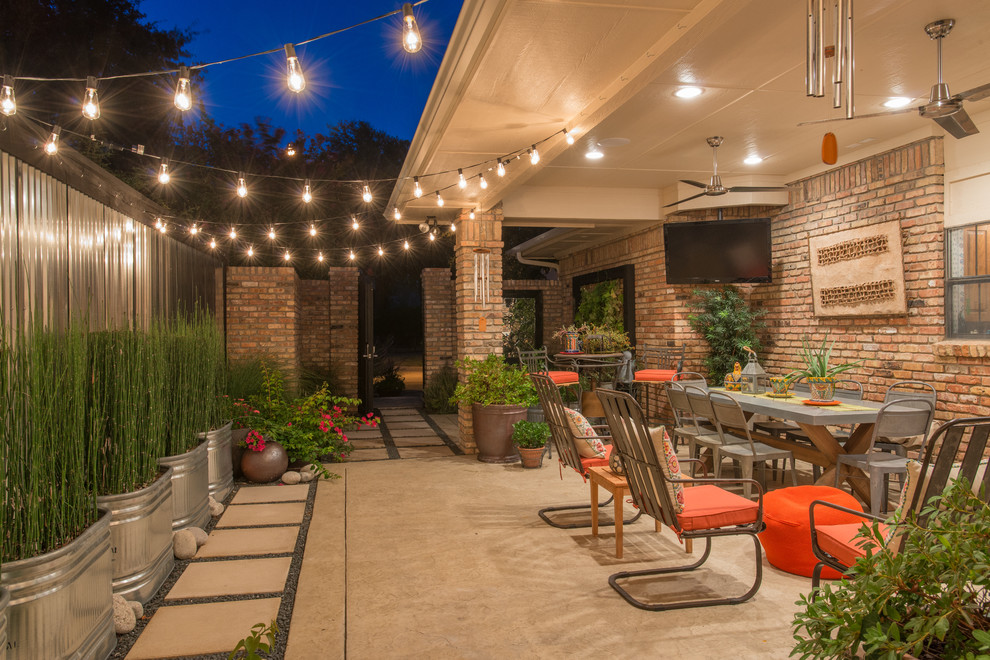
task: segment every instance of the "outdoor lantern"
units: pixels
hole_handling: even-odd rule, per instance
[[[748,394],[761,394],[767,390],[769,380],[767,374],[757,361],[756,353],[747,347],[743,347],[749,352],[749,358],[746,366],[742,369],[740,381],[740,392]]]

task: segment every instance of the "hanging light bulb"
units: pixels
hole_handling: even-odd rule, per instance
[[[423,193],[422,189],[419,183],[418,177],[414,177],[414,197],[418,198],[422,197]]]
[[[165,185],[170,182],[170,175],[168,165],[168,159],[162,157],[158,176],[158,180],[160,184]]]
[[[505,166],[501,159],[498,159],[497,170],[497,175],[500,177],[504,177],[506,173]]]
[[[359,223],[355,216],[352,215],[352,225],[351,225],[353,230],[357,231],[360,227]]]
[[[487,189],[488,185],[488,183],[483,173],[478,176],[480,177],[479,184],[480,188],[483,189]]]
[[[380,246],[379,245],[377,252],[380,257],[385,255],[382,247]]]
[[[317,235],[317,231],[315,227],[315,224],[311,224],[311,229],[310,227],[309,233],[311,237],[315,237]]]
[[[313,198],[311,191],[310,181],[307,179],[304,184],[304,191],[302,197],[303,203],[310,203]]]
[[[286,154],[288,157],[292,157],[296,154],[296,150],[294,144],[290,142],[287,146],[286,149]]]
[[[401,214],[397,206],[394,209],[394,219],[397,221],[401,220]]]
[[[302,92],[306,85],[305,80],[299,60],[292,44],[285,44],[284,48],[287,59],[287,82],[289,90],[296,93]]]
[[[411,3],[404,3],[402,8],[403,18],[403,33],[402,40],[403,48],[409,53],[416,53],[422,48],[422,39],[413,11]]]
[[[286,252],[284,254],[284,259],[286,262],[290,261],[291,257],[289,252],[287,249]]]
[[[356,259],[356,256],[353,250],[350,250],[349,255],[349,259],[352,260],[352,261]]]
[[[365,185],[363,191],[362,196],[364,203],[371,203],[373,198],[372,194],[368,185]]]
[[[405,240],[403,246],[404,250],[409,250],[410,248],[408,240]]]
[[[189,231],[191,235],[196,235],[199,231],[197,226],[195,223],[190,227]]]
[[[464,177],[462,169],[458,169],[458,186],[462,189],[466,188],[467,183]]]
[[[16,112],[16,101],[13,87],[14,81],[13,76],[8,75],[4,75],[2,88],[0,88],[0,111],[6,116],[13,116]]]
[[[276,234],[274,228],[275,227],[270,227],[270,231],[268,232],[268,236],[270,240],[275,240],[276,238]]]
[[[573,136],[565,127],[564,132],[565,139],[568,145],[573,145],[575,140]]]
[[[473,210],[472,209],[469,213],[469,219],[474,220],[476,217],[475,211]]]
[[[253,248],[253,246],[249,246],[248,250],[247,251],[247,255],[248,257],[252,257],[254,253]]]
[[[235,240],[237,237],[237,233],[235,227],[232,226],[229,235],[232,240]]]
[[[530,156],[531,164],[534,165],[538,164],[540,160],[540,156],[536,146],[534,143],[530,151]]]
[[[44,148],[46,153],[50,155],[56,154],[58,150],[58,139],[62,128],[58,125],[53,125],[52,131]]]
[[[156,219],[155,226],[154,224],[155,229],[160,229],[162,225],[162,221],[160,217]]]
[[[247,197],[248,192],[245,179],[242,172],[238,176],[238,184],[236,190],[238,197],[243,198]]]
[[[437,191],[436,194],[436,203],[438,207],[443,207],[445,203],[439,191]]]
[[[82,106],[82,113],[84,117],[94,121],[99,118],[101,114],[97,89],[97,81],[94,76],[87,77],[86,90]]]
[[[435,241],[436,237],[436,235],[434,231],[431,231],[429,234],[429,239],[431,242]]]
[[[174,97],[174,106],[181,111],[186,111],[192,108],[192,98],[189,69],[185,66],[179,66],[178,80]]]
[[[322,262],[321,263],[324,261],[324,257],[322,253],[322,251],[321,250],[318,254],[318,262]]]
[[[451,232],[456,232],[457,228],[456,229],[456,224],[453,222],[451,222],[450,229]]]
[[[167,224],[163,223],[159,228],[160,233],[165,234],[167,231]]]
[[[211,249],[216,249],[217,245],[215,239],[211,239],[210,245]]]

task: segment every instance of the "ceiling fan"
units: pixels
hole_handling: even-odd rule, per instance
[[[948,85],[942,80],[942,39],[950,33],[955,23],[954,19],[943,19],[927,24],[924,29],[930,38],[937,41],[938,73],[938,82],[932,86],[929,103],[916,107],[910,107],[894,111],[866,114],[852,117],[856,119],[902,114],[916,111],[923,117],[932,119],[955,138],[960,139],[980,132],[963,108],[963,100],[976,101],[990,97],[990,82],[955,95],[950,95]],[[798,125],[822,123],[840,120],[829,119],[803,122]]]
[[[664,206],[664,208],[674,206],[704,196],[718,196],[733,192],[762,192],[788,190],[784,187],[734,186],[725,188],[718,173],[717,158],[717,149],[725,139],[721,136],[706,137],[707,144],[713,148],[713,174],[708,185],[692,180],[679,180],[682,182],[705,190],[697,194]]]

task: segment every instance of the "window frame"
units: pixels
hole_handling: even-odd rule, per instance
[[[952,250],[953,245],[951,236],[953,232],[960,232],[983,225],[988,226],[988,247],[990,247],[990,219],[967,224],[945,228],[944,241],[944,293],[945,335],[946,339],[967,339],[971,340],[982,338],[990,342],[990,332],[982,334],[956,332],[955,311],[953,305],[953,287],[970,284],[985,284],[990,286],[990,271],[985,275],[953,277],[952,272],[953,257]]]

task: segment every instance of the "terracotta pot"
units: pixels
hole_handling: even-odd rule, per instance
[[[517,447],[523,469],[524,468],[541,468],[546,447],[532,448]]]
[[[482,405],[474,402],[472,409],[474,439],[478,449],[478,461],[490,463],[513,463],[519,461],[519,456],[511,440],[514,422],[526,419],[527,406],[523,405]]]
[[[266,441],[264,450],[260,452],[249,450],[244,451],[241,460],[241,468],[244,478],[254,483],[269,483],[278,479],[286,472],[288,465],[288,456],[284,448],[279,443],[272,441]]]

